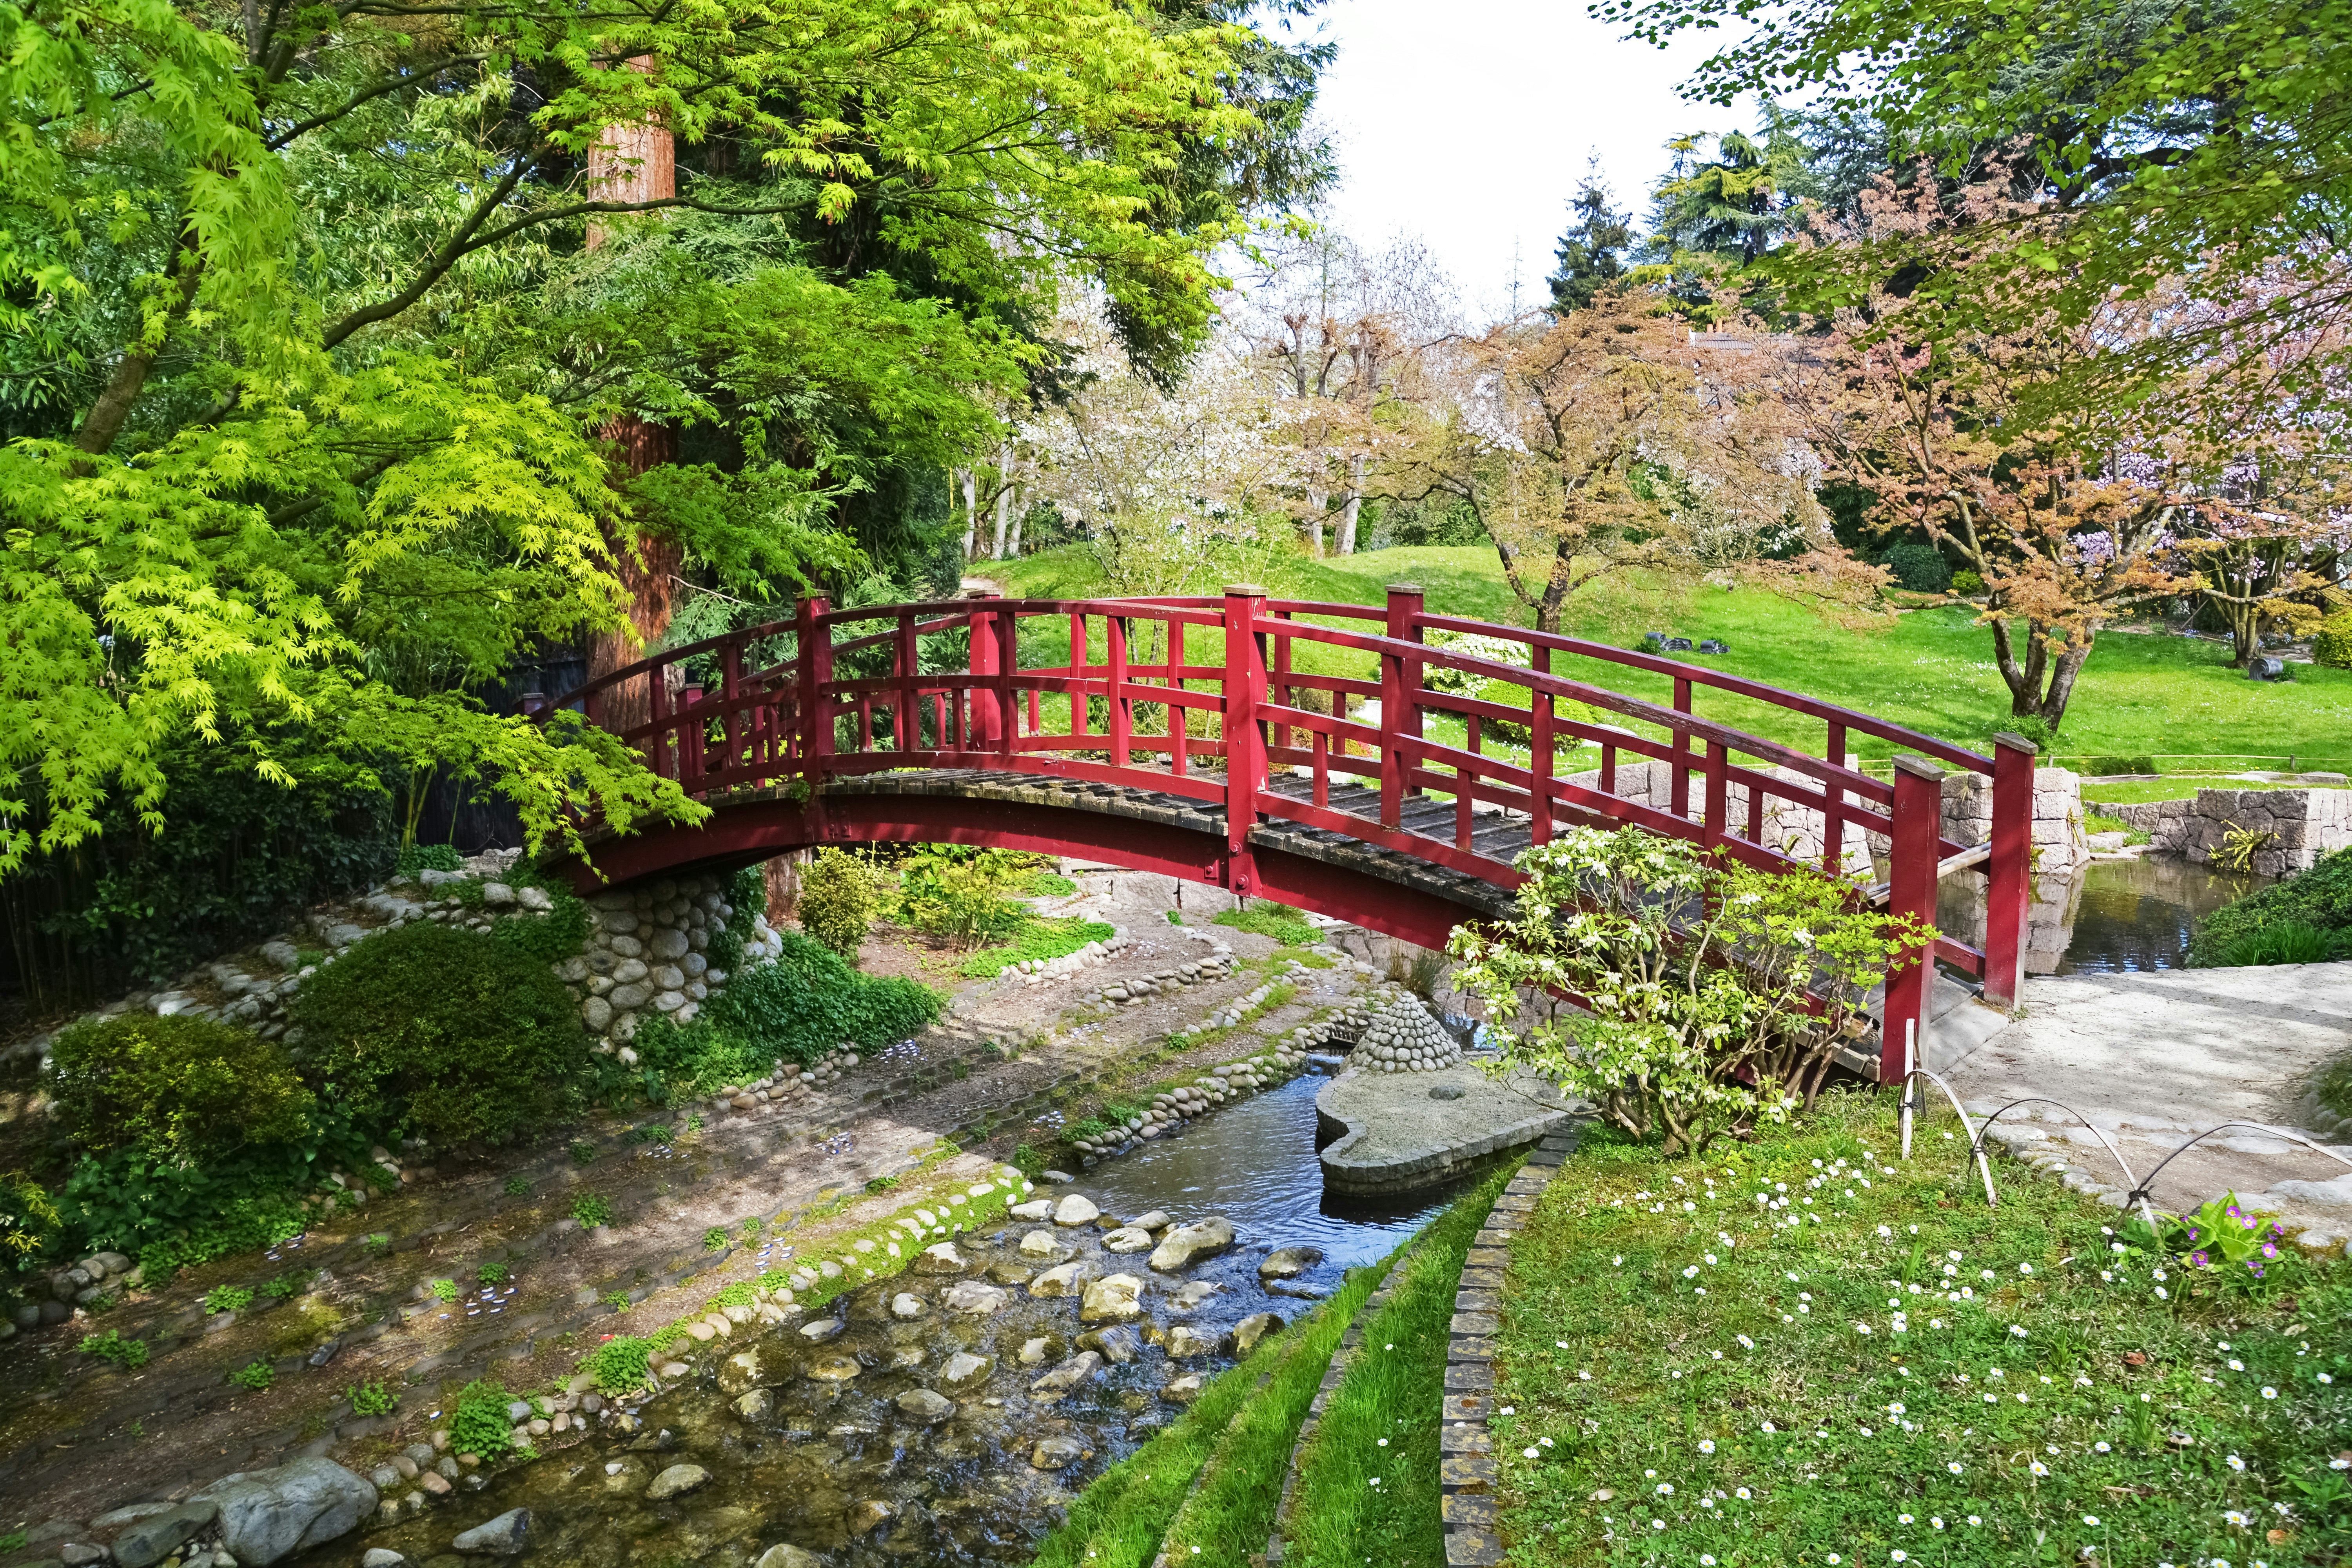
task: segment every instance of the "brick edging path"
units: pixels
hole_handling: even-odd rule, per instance
[[[1577,1142],[1581,1124],[1547,1135],[1499,1195],[1465,1258],[1452,1322],[1443,1397],[1440,1442],[1443,1524],[1447,1563],[1459,1568],[1494,1568],[1506,1560],[1496,1524],[1496,1467],[1487,1422],[1492,1410],[1493,1359],[1500,1321],[1504,1279],[1509,1260],[1508,1244]]]

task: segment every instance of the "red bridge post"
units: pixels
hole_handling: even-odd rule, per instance
[[[986,603],[999,596],[992,590],[973,589],[966,596],[975,605],[968,625],[968,672],[974,677],[996,677],[998,642],[994,615]],[[1003,716],[999,710],[997,683],[992,678],[987,686],[974,685],[964,693],[970,717],[961,736],[965,748],[975,751],[997,749],[1001,742]]]
[[[1890,838],[1889,914],[1913,916],[1931,925],[1936,918],[1943,770],[1921,757],[1900,753],[1894,758],[1894,794]],[[1898,1081],[1905,1070],[1906,1028],[1916,1027],[1923,1059],[1935,969],[1933,942],[1895,955],[1890,963],[1885,985],[1882,1024],[1881,1082]]]
[[[1223,727],[1227,778],[1229,889],[1238,895],[1255,891],[1256,876],[1247,837],[1255,821],[1266,762],[1259,715],[1266,700],[1267,670],[1258,623],[1265,589],[1255,584],[1230,584],[1224,593],[1224,657]]]
[[[820,624],[819,618],[828,612],[829,601],[820,594],[802,597],[796,609],[797,679],[802,738],[802,775],[813,784],[822,781],[826,763],[834,753],[834,727],[824,688],[832,679],[830,627]]]
[[[1384,657],[1381,661],[1381,825],[1391,828],[1400,827],[1402,799],[1413,792],[1412,780],[1416,760],[1396,742],[1400,737],[1420,738],[1422,731],[1422,716],[1419,705],[1423,669],[1418,660]],[[1424,595],[1418,584],[1389,584],[1385,634],[1391,640],[1421,642],[1424,634],[1412,623],[1424,612]]]
[[[2032,831],[2036,747],[2016,733],[1995,734],[1992,803],[1983,998],[1988,1004],[2013,1009],[2020,1001],[2031,887]]]

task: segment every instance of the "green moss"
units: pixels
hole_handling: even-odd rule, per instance
[[[1243,909],[1226,910],[1213,917],[1212,923],[1273,939],[1286,947],[1298,948],[1310,946],[1319,940],[1318,931],[1299,911],[1258,899]]]

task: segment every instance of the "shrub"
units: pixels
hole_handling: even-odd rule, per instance
[[[1815,875],[1763,873],[1712,860],[1696,846],[1641,832],[1578,828],[1526,853],[1517,863],[1528,875],[1511,920],[1489,931],[1458,926],[1448,944],[1460,990],[1481,1000],[1488,1020],[1518,1020],[1528,997],[1575,993],[1591,1011],[1565,1018],[1543,1006],[1532,1026],[1498,1028],[1495,1037],[1507,1057],[1598,1103],[1606,1121],[1637,1140],[1661,1134],[1669,1152],[1702,1152],[1721,1133],[1809,1110],[1823,1084],[1839,1038],[1860,1017],[1861,999],[1901,950],[1932,940],[1934,932],[1913,919],[1853,910],[1847,886]]]
[[[133,1146],[174,1160],[205,1160],[246,1142],[285,1142],[307,1133],[314,1100],[283,1047],[247,1030],[203,1018],[129,1013],[75,1025],[58,1035],[47,1077],[59,1118],[77,1143],[97,1153]]]
[[[85,1336],[78,1347],[82,1353],[106,1361],[125,1371],[137,1370],[147,1363],[150,1352],[148,1344],[142,1340],[124,1337],[118,1330],[108,1330],[104,1333]]]
[[[266,1360],[257,1359],[244,1367],[229,1373],[228,1381],[236,1385],[257,1392],[267,1392],[274,1384],[275,1372],[273,1364]]]
[[[2287,919],[2259,928],[2240,938],[2222,950],[2219,961],[2220,966],[2252,966],[2321,963],[2352,952],[2352,930],[2326,931],[2297,920]]]
[[[204,1310],[210,1314],[215,1314],[241,1310],[255,1299],[255,1291],[247,1288],[222,1285],[214,1288],[205,1294],[202,1300]]]
[[[504,1455],[511,1446],[511,1424],[506,1412],[511,1397],[502,1384],[486,1378],[468,1384],[459,1393],[449,1426],[451,1452],[457,1454],[474,1454],[486,1460]]]
[[[446,1278],[431,1281],[429,1287],[430,1293],[437,1300],[445,1303],[452,1303],[457,1300],[461,1292],[454,1279]]]
[[[1952,571],[1939,550],[1926,542],[1906,540],[1893,545],[1880,559],[1902,588],[1919,593],[1944,593],[1951,586]]]
[[[1017,932],[1032,915],[1009,899],[1038,867],[1036,857],[1008,850],[945,845],[924,847],[903,861],[896,919],[907,927],[969,947],[983,941],[1002,941]]]
[[[2155,774],[2160,772],[2152,754],[2090,754],[2069,760],[2075,770],[2086,774],[2098,775],[2126,774]]]
[[[1965,596],[1978,595],[1985,593],[1985,586],[1982,577],[1973,570],[1963,570],[1953,573],[1949,592]]]
[[[510,1269],[507,1264],[495,1262],[486,1262],[477,1268],[477,1282],[486,1286],[494,1286],[504,1283],[510,1276]]]
[[[583,1370],[592,1378],[598,1392],[610,1399],[636,1392],[650,1382],[651,1342],[630,1336],[617,1336],[601,1344],[583,1363]]]
[[[11,1263],[19,1272],[34,1267],[59,1243],[64,1228],[58,1205],[39,1184],[22,1172],[0,1173],[0,1262]]]
[[[811,938],[853,963],[878,912],[879,899],[873,872],[861,859],[837,847],[824,847],[803,871],[796,913],[801,926]]]
[[[2336,937],[2352,930],[2352,850],[2340,850],[2321,859],[2314,867],[2218,910],[2200,922],[2191,943],[2189,961],[2193,966],[2221,966],[2230,961],[2224,956],[2244,940],[2268,926],[2299,923]]]
[[[964,977],[991,977],[1013,964],[1035,959],[1052,960],[1077,951],[1091,942],[1108,941],[1117,933],[1112,925],[1075,916],[1051,920],[1032,919],[1011,944],[977,950],[956,971]]]
[[[397,1406],[399,1396],[396,1392],[389,1389],[379,1379],[346,1387],[346,1397],[355,1414],[362,1416],[373,1416],[390,1414]]]
[[[682,1034],[709,1020],[713,1031],[732,1037],[771,1065],[781,1057],[805,1064],[845,1042],[858,1048],[876,1048],[913,1036],[938,1016],[941,1001],[932,990],[907,979],[866,977],[852,969],[835,953],[799,932],[783,931],[780,958],[733,980]]]
[[[553,965],[577,953],[587,938],[589,924],[587,907],[565,884],[518,865],[504,879],[509,885],[536,887],[549,895],[552,906],[541,913],[514,912],[501,916],[490,926],[490,939],[541,964]]]
[[[410,843],[399,849],[395,863],[395,875],[413,879],[425,869],[454,873],[461,868],[461,858],[452,845],[424,845]]]
[[[2313,647],[2315,662],[2322,666],[2341,669],[2352,669],[2352,610],[2345,610],[2324,620],[2315,638]]]
[[[613,1213],[609,1201],[601,1195],[586,1194],[574,1201],[572,1211],[574,1221],[583,1228],[592,1229],[611,1224]]]
[[[549,1115],[570,1099],[589,1051],[572,996],[544,963],[476,932],[421,921],[370,939],[314,976],[299,994],[295,1010],[313,1070],[333,1084],[362,1121],[403,1124],[438,1146],[508,1136]]]

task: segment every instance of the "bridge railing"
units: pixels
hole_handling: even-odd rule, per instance
[[[1990,758],[1853,710],[1667,658],[1578,639],[1429,613],[1417,587],[1396,585],[1381,607],[1273,599],[1244,586],[1218,596],[1092,600],[965,599],[841,610],[808,598],[794,617],[664,651],[561,698],[643,750],[655,769],[697,795],[896,769],[980,768],[1150,787],[1224,807],[1235,891],[1252,886],[1250,827],[1264,816],[1287,819],[1379,844],[1507,888],[1524,878],[1479,839],[1502,837],[1494,813],[1522,818],[1538,844],[1566,825],[1633,826],[1697,842],[1759,868],[1846,874],[1852,833],[1885,845],[1888,907],[1934,921],[1939,878],[1958,862],[1990,880],[1986,948],[1939,938],[1934,957],[1982,978],[1988,1001],[2013,1005],[2020,983],[2031,849],[2033,748],[2002,736]],[[1702,687],[1810,718],[1824,725],[1823,756],[1744,731],[1693,711]],[[1994,828],[1989,855],[1941,837],[1941,764],[1990,777]],[[1909,961],[1889,973],[1882,1037],[1897,1055],[1906,1022],[1922,1019],[1933,965]],[[1670,679],[1672,705],[1650,702],[1581,679],[1614,665]],[[1629,760],[1665,769],[1665,804],[1618,795],[1619,771]],[[1902,747],[1890,784],[1847,765],[1856,735]],[[1483,637],[1525,651],[1524,664],[1431,641],[1431,634]],[[1559,753],[1596,746],[1599,769],[1563,775]],[[1431,715],[1459,721],[1461,743],[1431,738]],[[788,639],[790,657],[761,667],[752,651]],[[1375,792],[1334,805],[1334,781]]]

